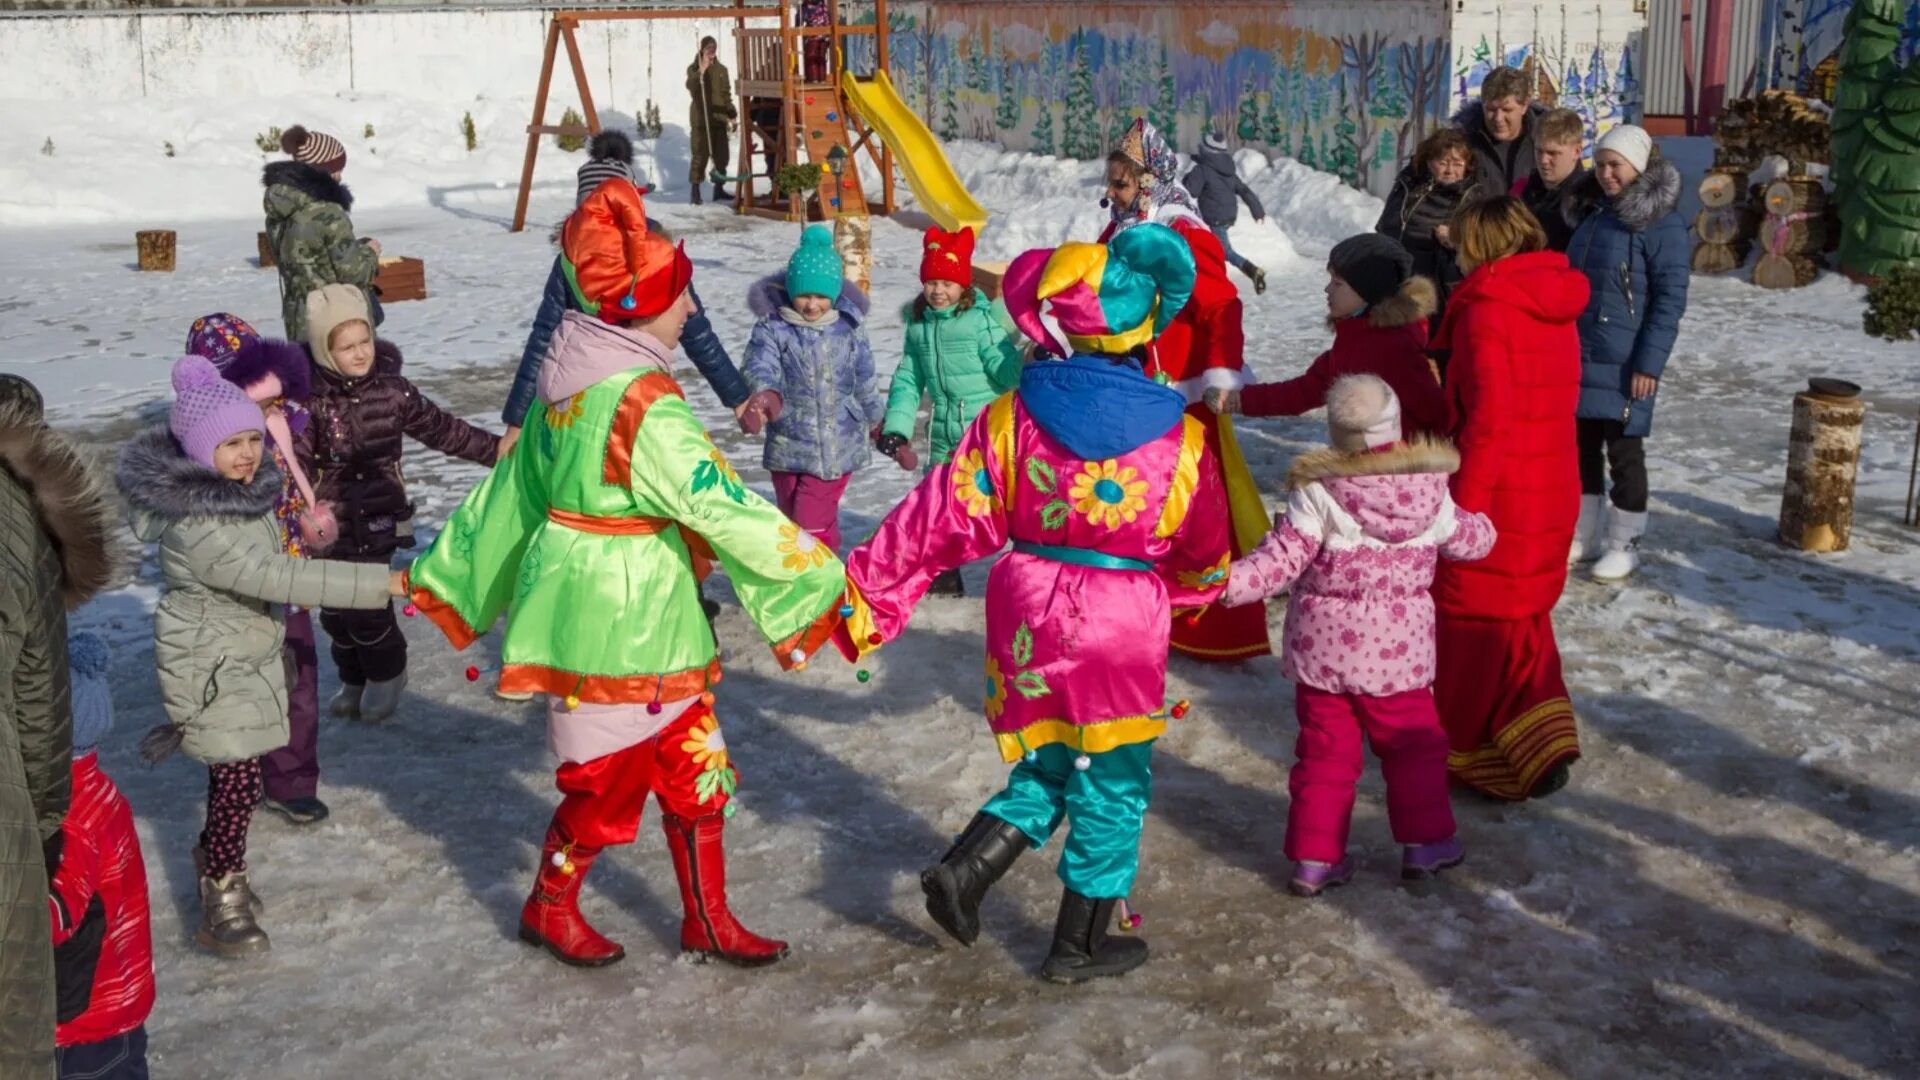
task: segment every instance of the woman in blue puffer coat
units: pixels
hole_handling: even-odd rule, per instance
[[[1623,581],[1638,565],[1637,546],[1647,524],[1648,483],[1642,441],[1649,434],[1657,391],[1685,310],[1689,281],[1689,244],[1684,224],[1676,211],[1682,185],[1677,167],[1655,154],[1650,136],[1638,126],[1622,125],[1612,129],[1596,144],[1595,167],[1568,195],[1564,210],[1576,230],[1567,250],[1572,266],[1589,277],[1592,297],[1579,321],[1583,371],[1576,417],[1583,500],[1569,562],[1596,559],[1592,576],[1601,581]]]

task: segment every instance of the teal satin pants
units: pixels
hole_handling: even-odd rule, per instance
[[[981,808],[1021,830],[1036,848],[1042,847],[1065,818],[1070,824],[1056,871],[1066,887],[1094,899],[1118,899],[1128,896],[1138,868],[1138,848],[1143,818],[1150,800],[1152,741],[1089,755],[1090,767],[1083,771],[1073,767],[1079,751],[1063,744],[1043,745],[1013,767],[1006,787]]]

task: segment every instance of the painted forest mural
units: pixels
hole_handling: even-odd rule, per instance
[[[1596,136],[1637,108],[1636,60],[1624,41],[1576,49],[1566,42],[1456,41],[1449,4],[1420,0],[1290,0],[1210,4],[1023,2],[984,2],[890,3],[890,71],[898,88],[939,138],[993,141],[1012,149],[1086,159],[1103,157],[1135,115],[1146,115],[1185,152],[1192,152],[1204,130],[1217,129],[1233,147],[1252,146],[1335,174],[1355,186],[1383,194],[1421,137],[1448,118],[1499,61],[1540,64],[1564,104],[1581,112]],[[847,52],[853,71],[871,70],[871,41],[858,41]],[[871,23],[871,4],[849,18]]]

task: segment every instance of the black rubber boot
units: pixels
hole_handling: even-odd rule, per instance
[[[1043,977],[1056,983],[1074,983],[1094,978],[1121,975],[1143,964],[1148,956],[1147,943],[1136,936],[1108,937],[1107,930],[1116,901],[1111,899],[1091,899],[1067,888],[1063,893],[1050,953],[1042,968]]]
[[[690,201],[691,205],[702,205],[703,201],[701,187],[697,182],[691,186]]]
[[[936,576],[930,584],[929,591],[932,595],[947,597],[960,598],[965,596],[963,581],[959,571],[955,569],[946,571]]]
[[[733,193],[726,191],[720,183],[714,183],[712,187],[712,192],[711,197],[713,202],[718,203],[733,201],[734,197]]]
[[[987,891],[1031,844],[1023,832],[997,816],[979,812],[939,864],[922,872],[921,879],[928,915],[962,945],[971,946],[979,936],[979,906]]]

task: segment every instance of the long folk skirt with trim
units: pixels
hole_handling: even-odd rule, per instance
[[[1526,799],[1554,765],[1578,758],[1580,752],[1575,718],[1564,681],[1549,611],[1516,620],[1473,619],[1441,613],[1437,620],[1437,668],[1433,695],[1450,743],[1448,772],[1457,781],[1493,797],[1510,800]]]

